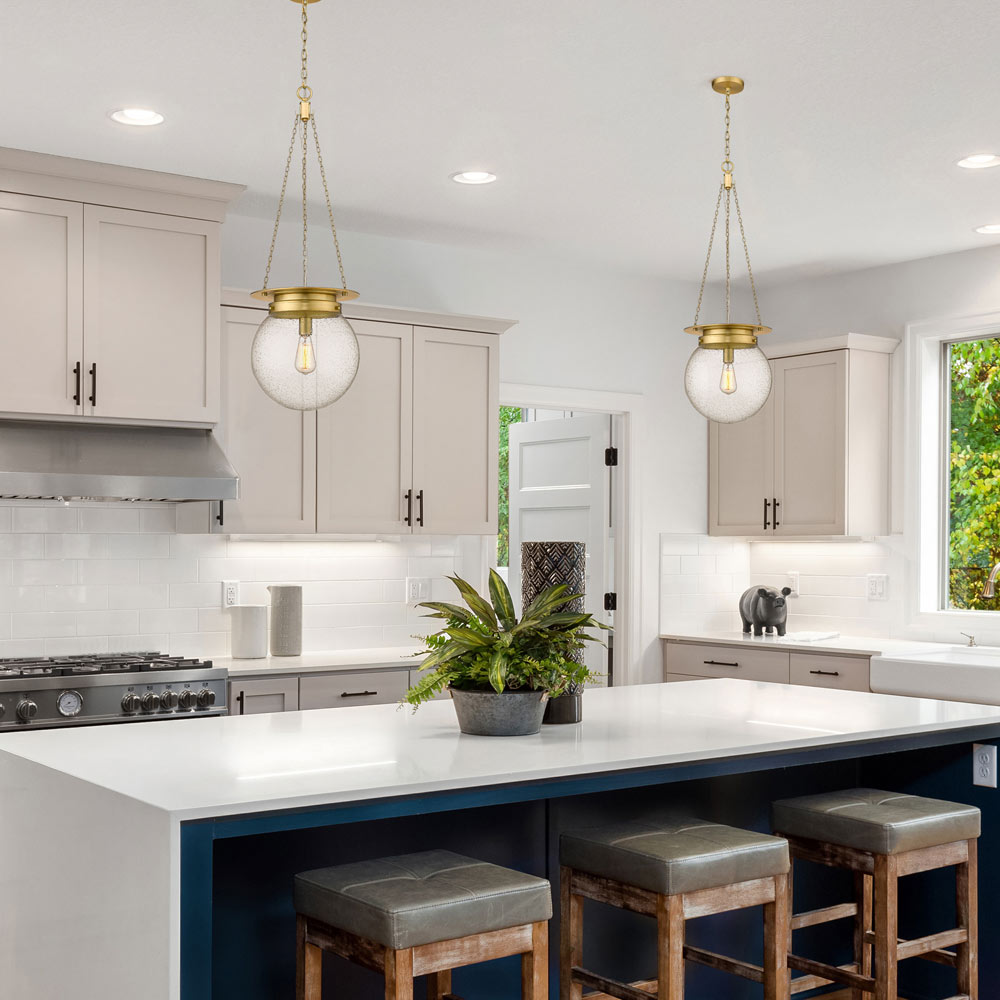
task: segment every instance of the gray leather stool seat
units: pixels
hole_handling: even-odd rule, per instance
[[[891,855],[976,838],[980,836],[980,810],[973,806],[941,800],[865,788],[859,788],[777,801],[773,803],[773,828],[786,836],[834,844],[876,854]]]
[[[297,913],[396,950],[548,920],[552,917],[551,889],[548,880],[441,850],[437,850],[336,866],[299,873],[294,879],[294,902]]]
[[[787,843],[781,838],[686,817],[659,822],[629,822],[563,833],[561,837],[560,854],[562,865],[664,895],[675,895],[786,874],[790,867]]]

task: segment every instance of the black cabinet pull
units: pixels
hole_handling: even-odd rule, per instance
[[[831,676],[840,676],[839,671],[829,671],[818,669],[813,670],[809,670],[810,674],[816,675]]]
[[[89,374],[92,380],[91,395],[88,397],[92,405],[96,406],[97,392],[97,366],[95,361],[90,367]]]
[[[776,529],[780,523],[777,516],[780,503],[775,497],[773,500],[773,528]]]
[[[73,397],[74,403],[78,405],[81,403],[82,363],[78,361],[73,369],[73,373],[75,377],[75,391]]]
[[[239,715],[244,715],[245,703],[244,695],[244,691],[240,690],[239,694],[237,696],[236,701],[239,707]]]
[[[224,526],[224,501],[220,500],[219,503],[218,513],[215,518],[215,519],[221,527]]]
[[[404,518],[404,522],[409,526],[412,526],[412,516],[413,494],[412,488],[405,493],[404,498],[407,504],[407,512]]]
[[[422,490],[417,493],[417,499],[419,506],[419,511],[417,519],[417,523],[420,527],[424,525],[424,491]]]
[[[342,692],[340,696],[342,698],[377,696],[379,692],[375,691],[363,690],[365,691],[351,692]]]
[[[724,666],[727,667],[739,668],[740,664],[737,662],[732,662],[709,660],[707,660],[702,662],[706,665]]]
[[[769,512],[770,502],[766,497],[764,500],[764,508],[763,527],[765,531],[770,527],[769,518]]]

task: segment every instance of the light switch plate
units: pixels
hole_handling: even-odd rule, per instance
[[[796,598],[800,596],[800,575],[799,571],[790,571],[786,573],[787,580],[786,584],[790,589],[791,593],[787,596],[791,598]]]
[[[431,599],[431,578],[406,577],[406,598],[408,603],[415,604]]]
[[[987,745],[973,744],[973,785],[997,789],[997,745]]]

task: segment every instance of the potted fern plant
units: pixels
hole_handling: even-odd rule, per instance
[[[420,606],[429,609],[428,617],[445,621],[439,632],[425,638],[428,654],[421,667],[422,677],[409,691],[404,699],[415,707],[449,689],[462,732],[475,735],[506,736],[527,735],[539,732],[548,698],[579,690],[592,674],[572,657],[588,641],[599,641],[588,629],[608,629],[588,613],[562,611],[564,604],[576,598],[563,583],[540,592],[518,620],[508,587],[500,576],[491,569],[489,581],[489,601],[460,577],[451,577],[465,606],[444,602],[424,602]]]

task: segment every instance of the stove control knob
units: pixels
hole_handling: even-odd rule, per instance
[[[38,708],[37,704],[33,701],[29,699],[24,699],[18,705],[16,711],[17,717],[23,722],[28,722],[37,714]]]
[[[0,704],[0,719],[5,713],[5,706],[1,701]]]
[[[196,707],[196,693],[191,690],[184,690],[179,695],[178,703],[180,708],[183,710],[190,710]]]
[[[170,690],[165,690],[160,696],[160,705],[162,709],[169,711],[176,709],[179,703],[179,697],[177,692]]]
[[[214,691],[206,688],[201,690],[198,694],[197,698],[198,708],[207,708],[212,706],[215,704],[216,698]]]
[[[144,712],[155,712],[160,706],[160,696],[153,692],[148,692],[142,696],[141,704]]]
[[[136,715],[140,710],[141,705],[139,696],[134,693],[128,693],[123,696],[121,703],[122,710],[128,715]]]

